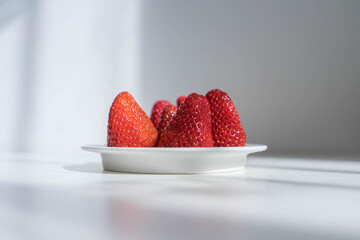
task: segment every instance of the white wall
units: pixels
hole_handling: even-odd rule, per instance
[[[0,56],[1,82],[0,96],[2,96],[2,117],[0,127],[0,151],[71,152],[80,151],[80,145],[87,143],[105,143],[106,137],[107,117],[111,102],[119,91],[129,90],[140,100],[138,77],[138,36],[140,20],[139,1],[101,1],[97,0],[65,1],[28,1],[14,0],[4,2],[0,9],[6,14],[15,8],[20,12],[0,26],[0,42],[1,52]]]
[[[177,96],[194,92],[204,93],[213,88],[226,90],[235,102],[250,142],[267,144],[272,152],[360,152],[360,112],[359,108],[360,70],[360,1],[198,1],[161,1],[157,0],[89,1],[33,1],[13,0],[0,2],[0,94],[1,98],[0,141],[0,152],[12,151],[65,152],[79,151],[79,145],[86,143],[105,143],[107,114],[112,100],[119,91],[129,90],[149,114],[153,102],[159,99],[167,99],[175,102]]]

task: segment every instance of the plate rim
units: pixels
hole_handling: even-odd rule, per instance
[[[158,153],[165,152],[170,153],[168,152],[181,153],[193,153],[208,152],[206,153],[213,152],[223,152],[221,153],[230,152],[248,152],[246,153],[260,152],[264,151],[268,148],[267,145],[259,144],[254,144],[248,143],[243,147],[183,147],[171,148],[165,147],[167,148],[153,147],[108,147],[104,144],[90,144],[82,145],[81,148],[82,150],[87,151],[101,153],[110,153],[114,154],[126,152],[139,152]]]

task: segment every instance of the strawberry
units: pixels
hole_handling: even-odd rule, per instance
[[[187,96],[180,96],[177,100],[177,105],[178,107],[185,101],[186,97]]]
[[[159,135],[160,135],[163,130],[168,124],[172,118],[175,114],[178,108],[175,106],[171,104],[169,104],[165,106],[161,114],[160,120],[158,125],[157,128]]]
[[[109,115],[108,124],[108,135],[107,139],[109,147],[154,147],[157,141],[158,134],[156,129],[151,121],[132,96],[127,92],[123,92],[118,94],[112,104]]]
[[[161,133],[158,144],[159,147],[213,147],[214,145],[212,138],[211,127],[211,114],[209,102],[203,95],[193,93],[188,96],[183,104],[182,103],[169,123]]]
[[[159,123],[161,114],[163,109],[166,105],[171,104],[169,101],[164,100],[160,100],[156,102],[155,102],[154,106],[153,106],[151,114],[151,118],[150,118],[153,123],[156,128],[158,124]]]
[[[211,106],[212,124],[212,134],[214,142],[214,147],[226,147],[245,146],[246,140],[246,136],[243,128],[240,121],[238,113],[233,103],[228,94],[218,89],[215,89],[208,92],[206,96]]]

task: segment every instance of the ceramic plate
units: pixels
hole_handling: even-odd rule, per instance
[[[82,146],[83,150],[100,153],[102,158],[102,163],[105,170],[122,172],[137,173],[151,173],[174,174],[197,173],[207,173],[226,172],[243,170],[245,167],[247,155],[251,153],[265,151],[268,146],[255,144],[246,144],[246,147],[188,148],[135,148],[109,147],[102,145],[86,145]]]

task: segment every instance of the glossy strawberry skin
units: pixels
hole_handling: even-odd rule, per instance
[[[127,92],[122,92],[115,98],[110,109],[108,123],[108,135],[107,139],[109,147],[151,147],[155,146],[158,138],[158,134],[156,128],[146,114],[140,107],[132,96]]]
[[[171,104],[169,104],[165,106],[161,114],[160,120],[158,125],[157,128],[159,135],[160,135],[162,131],[163,131],[170,121],[175,114],[178,108],[175,106]]]
[[[246,136],[244,130],[240,121],[239,115],[233,103],[228,94],[218,89],[215,89],[208,92],[206,96],[209,101],[211,107],[212,123],[212,133],[215,147],[232,147],[245,146],[246,142]]]
[[[177,103],[177,107],[178,107],[185,101],[186,97],[187,96],[180,96],[179,98],[178,96]]]
[[[150,118],[153,123],[156,128],[158,124],[159,123],[161,114],[163,109],[166,105],[171,104],[169,101],[165,100],[160,100],[156,102],[155,102],[154,106],[153,106],[151,114],[151,118]]]
[[[204,96],[194,93],[187,97],[184,103],[180,105],[176,113],[162,132],[159,139],[158,146],[161,147],[214,147],[211,130],[211,114],[209,102]]]

